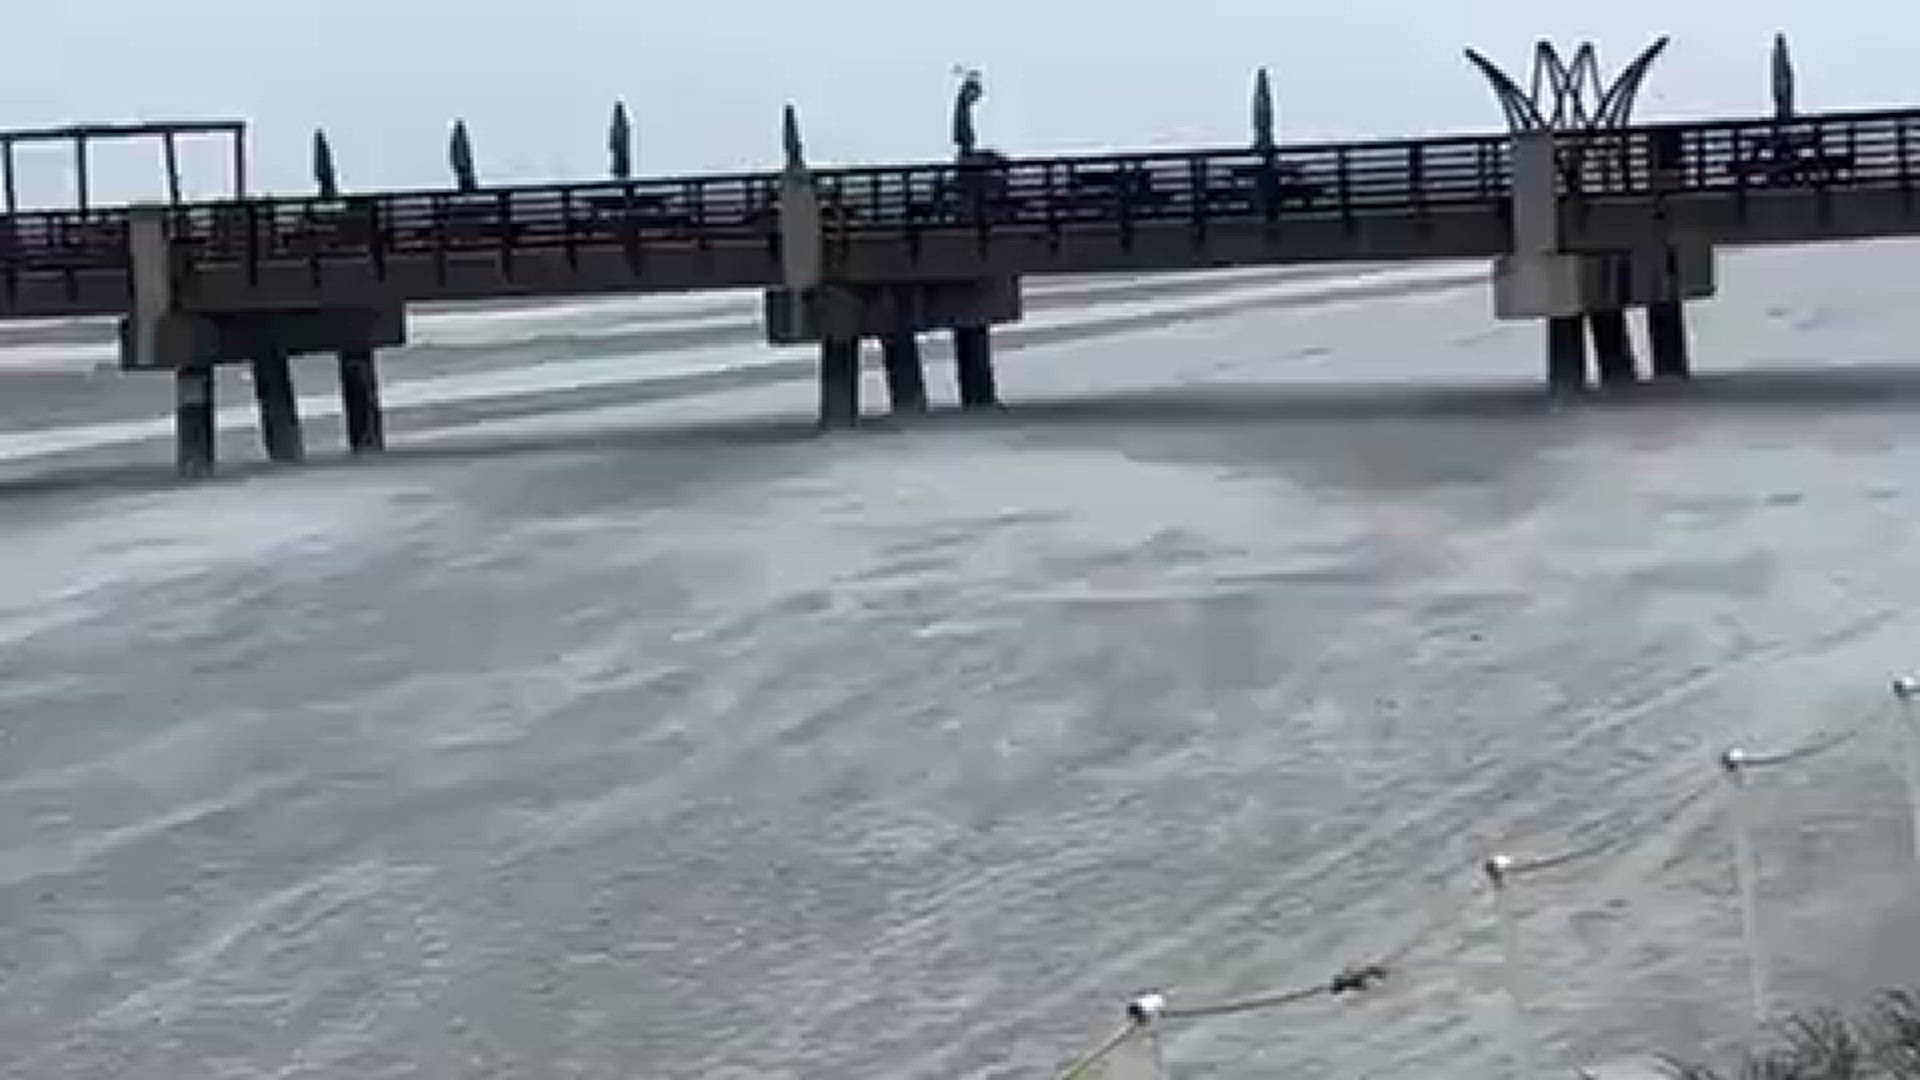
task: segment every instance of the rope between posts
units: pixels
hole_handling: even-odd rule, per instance
[[[1160,1006],[1143,1010],[1137,1001],[1130,1009],[1130,1021],[1060,1074],[1060,1080],[1077,1080],[1126,1041],[1158,1020],[1197,1020],[1288,1007],[1324,996],[1333,997],[1370,990],[1394,973],[1405,958],[1443,932],[1458,926],[1479,895],[1471,892],[1405,944],[1374,961],[1350,966],[1326,982],[1237,1000],[1193,1006]],[[1667,824],[1717,788],[1716,782],[1703,782],[1653,818],[1638,823],[1596,843],[1566,853],[1512,864],[1507,873],[1521,873],[1542,871],[1595,856]]]
[[[1058,1075],[1058,1080],[1082,1080],[1089,1070],[1122,1046],[1128,1039],[1149,1029],[1156,1019],[1189,1020],[1237,1014],[1297,1004],[1325,995],[1334,997],[1368,991],[1388,978],[1404,958],[1443,932],[1460,926],[1479,895],[1471,891],[1400,947],[1383,955],[1379,960],[1346,967],[1327,982],[1283,992],[1265,994],[1246,999],[1199,1006],[1167,1007],[1161,1003],[1143,1009],[1142,1002],[1159,1000],[1157,995],[1149,995],[1129,1005],[1129,1020],[1091,1050],[1084,1053]]]
[[[1506,874],[1515,875],[1541,872],[1595,857],[1665,826],[1675,820],[1690,807],[1718,789],[1718,781],[1708,780],[1697,785],[1666,809],[1651,817],[1619,830],[1615,834],[1583,847],[1554,855],[1525,859],[1513,859],[1501,871]]]
[[[1060,1080],[1079,1080],[1090,1068],[1110,1055],[1128,1039],[1148,1028],[1156,1020],[1185,1020],[1211,1018],[1295,1004],[1325,995],[1335,997],[1348,993],[1362,992],[1388,977],[1385,964],[1374,963],[1346,968],[1326,982],[1285,992],[1217,1004],[1179,1008],[1165,1007],[1143,1008],[1140,1001],[1131,1006],[1129,1021],[1092,1050],[1083,1055],[1060,1075]]]
[[[1461,926],[1468,911],[1480,897],[1476,891],[1470,890],[1405,943],[1371,961],[1354,964],[1342,970],[1327,982],[1288,991],[1263,994],[1251,998],[1208,1005],[1167,1008],[1159,1014],[1167,1019],[1194,1019],[1248,1012],[1297,1004],[1324,995],[1333,997],[1370,990],[1394,974],[1407,957],[1443,933]]]
[[[1771,754],[1744,753],[1739,760],[1741,767],[1767,767],[1787,764],[1813,757],[1847,744],[1863,734],[1886,715],[1886,706],[1872,711],[1849,727],[1838,731],[1815,736],[1802,746],[1789,750]]]
[[[1347,968],[1327,982],[1280,993],[1274,993],[1237,1001],[1177,1008],[1167,1008],[1161,1015],[1168,1019],[1196,1019],[1228,1015],[1296,1004],[1322,996],[1338,996],[1344,993],[1361,992],[1387,977],[1387,967],[1381,963],[1371,963]]]
[[[1148,1032],[1157,1020],[1196,1020],[1286,1007],[1319,998],[1367,991],[1398,972],[1405,958],[1446,930],[1457,928],[1481,894],[1473,889],[1400,948],[1375,961],[1348,967],[1326,982],[1235,1000],[1192,1006],[1172,1006],[1159,994],[1144,995],[1129,1005],[1129,1021],[1060,1075],[1060,1080],[1079,1080],[1132,1037]],[[1673,823],[1698,802],[1721,789],[1719,777],[1701,782],[1664,808],[1593,843],[1554,855],[1523,859],[1497,855],[1483,866],[1498,890],[1504,879],[1526,874],[1539,873],[1597,857]],[[1814,757],[1848,744],[1860,737],[1887,714],[1887,706],[1872,710],[1847,728],[1816,735],[1799,747],[1777,753],[1760,755],[1731,750],[1723,763],[1729,769],[1783,765]],[[1903,681],[1894,687],[1902,703],[1920,696],[1920,681]]]

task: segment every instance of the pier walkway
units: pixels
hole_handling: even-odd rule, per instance
[[[1511,249],[1511,134],[1279,147],[1270,153],[1223,149],[822,170],[811,173],[820,196],[826,276],[859,282],[1118,270],[1175,270],[1264,263],[1497,256]],[[405,301],[782,285],[779,172],[489,188],[479,192],[395,191],[337,198],[269,198],[180,205],[167,213],[183,309],[213,311],[358,303],[373,295]],[[1920,109],[1672,124],[1558,137],[1567,248],[1615,250],[1659,234],[1719,245],[1801,242],[1920,232]],[[131,309],[126,208],[20,213],[0,222],[0,317],[123,313]]]
[[[882,340],[897,410],[926,407],[915,333],[954,330],[963,405],[995,403],[987,328],[1019,318],[1019,280],[1033,274],[1164,271],[1327,261],[1491,258],[1498,315],[1549,319],[1549,384],[1563,389],[1586,381],[1580,318],[1592,314],[1602,382],[1634,378],[1621,311],[1647,308],[1655,374],[1687,374],[1681,302],[1713,293],[1712,254],[1717,247],[1920,234],[1920,109],[1641,125],[1618,129],[1020,159],[981,155],[957,162],[811,170],[796,161],[780,172],[453,190],[426,190],[13,213],[0,219],[0,318],[122,314],[125,368],[173,371],[181,380],[182,470],[211,468],[209,364],[255,362],[269,450],[283,460],[301,456],[285,357],[319,351],[339,353],[356,449],[377,449],[381,440],[372,350],[404,342],[405,305],[419,301],[765,287],[770,340],[821,343],[822,421],[831,427],[856,421],[859,339]]]

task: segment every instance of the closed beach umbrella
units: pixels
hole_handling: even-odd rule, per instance
[[[783,147],[787,172],[796,173],[805,171],[804,152],[796,108],[790,103],[785,106],[783,114]]]
[[[456,120],[452,130],[449,149],[449,159],[459,191],[466,192],[477,190],[478,184],[470,136],[463,120]]]
[[[1254,149],[1267,153],[1275,148],[1275,112],[1268,70],[1262,67],[1257,73],[1253,95],[1252,112],[1252,122],[1254,138]]]
[[[632,131],[627,111],[623,102],[615,102],[608,138],[611,176],[618,181],[631,179],[633,171]]]
[[[1775,119],[1790,120],[1795,114],[1794,72],[1785,34],[1776,34],[1772,60],[1772,88],[1774,103]]]
[[[313,168],[319,198],[324,201],[333,201],[339,198],[337,178],[334,161],[329,142],[323,130],[316,130],[313,142]]]

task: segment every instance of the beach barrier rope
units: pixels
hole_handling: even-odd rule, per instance
[[[1163,993],[1144,994],[1127,1003],[1127,1022],[1095,1048],[1083,1055],[1060,1076],[1060,1080],[1093,1080],[1101,1074],[1094,1071],[1131,1040],[1147,1036],[1154,1025],[1162,1021],[1195,1020],[1277,1008],[1297,1004],[1323,996],[1331,997],[1364,992],[1388,977],[1388,969],[1385,963],[1367,963],[1344,968],[1326,981],[1283,992],[1269,993],[1249,998],[1195,1006],[1176,1007],[1170,1004]]]
[[[1799,746],[1784,751],[1762,754],[1736,749],[1728,750],[1721,760],[1724,768],[1763,768],[1789,764],[1819,756],[1853,742],[1883,721],[1889,710],[1883,706],[1868,713],[1857,723],[1836,731],[1817,733]],[[1733,755],[1733,761],[1726,760]]]
[[[1489,884],[1501,931],[1513,1028],[1515,1066],[1521,1075],[1535,1075],[1533,1042],[1527,1029],[1524,963],[1519,944],[1519,916],[1511,891],[1519,880],[1598,859],[1667,828],[1716,792],[1727,794],[1743,900],[1742,919],[1752,978],[1755,1013],[1767,1016],[1765,968],[1758,930],[1757,865],[1750,838],[1751,814],[1742,804],[1742,791],[1749,770],[1784,766],[1815,758],[1853,743],[1884,723],[1890,710],[1883,704],[1846,727],[1817,734],[1785,751],[1757,753],[1734,747],[1719,755],[1717,773],[1688,788],[1681,796],[1593,841],[1546,855],[1493,854],[1481,863],[1479,880]],[[1443,934],[1464,929],[1474,908],[1488,898],[1485,890],[1470,889],[1403,945],[1375,958],[1343,967],[1329,979],[1295,988],[1194,1005],[1179,1004],[1160,991],[1141,994],[1127,1003],[1125,1023],[1058,1074],[1058,1080],[1154,1080],[1163,1076],[1159,1062],[1158,1027],[1165,1022],[1194,1021],[1287,1008],[1319,999],[1361,996],[1404,973],[1407,958]],[[1900,678],[1892,684],[1897,716],[1908,739],[1907,770],[1916,856],[1920,860],[1920,678]],[[1127,1051],[1136,1051],[1133,1058],[1121,1061]]]
[[[1165,1008],[1162,1017],[1169,1020],[1188,1020],[1230,1015],[1292,1005],[1323,996],[1337,997],[1345,993],[1363,992],[1385,979],[1389,972],[1384,962],[1360,964],[1343,969],[1327,981],[1289,991],[1265,994],[1241,1000],[1194,1006]]]
[[[1677,820],[1691,808],[1716,791],[1720,785],[1716,778],[1699,783],[1664,808],[1589,844],[1549,855],[1524,857],[1508,854],[1491,856],[1483,866],[1490,871],[1495,860],[1501,860],[1500,873],[1508,877],[1530,876],[1593,859],[1652,834]]]

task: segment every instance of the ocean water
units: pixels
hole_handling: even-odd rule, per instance
[[[1727,254],[1719,299],[1692,308],[1697,382],[1555,408],[1540,395],[1540,328],[1493,321],[1481,267],[1451,264],[1034,283],[1028,323],[998,336],[1003,413],[888,422],[876,372],[863,431],[816,435],[807,352],[760,345],[751,294],[427,311],[386,364],[391,453],[346,460],[323,361],[299,365],[313,462],[285,470],[261,462],[241,371],[223,372],[222,479],[196,487],[171,481],[166,381],[113,374],[99,323],[0,326],[0,1075],[11,1077],[1044,1077],[1104,1034],[1141,989],[1190,1005],[1322,981],[1348,962],[1397,953],[1388,985],[1362,998],[1167,1026],[1161,1047],[1175,1077],[1490,1077],[1509,1067],[1499,938],[1475,866],[1494,850],[1537,856],[1613,841],[1517,890],[1538,1061],[1553,1072],[1641,1053],[1715,1054],[1748,1037],[1747,976],[1715,757],[1731,744],[1773,751],[1865,720],[1853,742],[1755,778],[1764,939],[1780,1003],[1847,1002],[1916,971],[1915,864],[1886,681],[1917,665],[1920,365],[1908,269],[1920,245],[1887,243]],[[950,402],[944,350],[931,348],[930,383]]]

